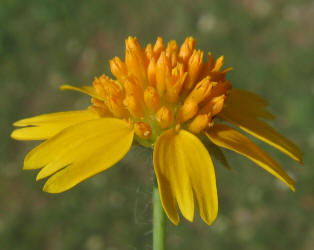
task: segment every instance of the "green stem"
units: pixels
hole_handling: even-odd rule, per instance
[[[166,229],[166,217],[160,200],[159,191],[157,185],[154,185],[153,194],[153,250],[165,250]]]

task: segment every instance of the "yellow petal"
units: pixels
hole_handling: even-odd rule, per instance
[[[160,191],[161,199],[164,208],[170,220],[175,224],[179,223],[179,219],[174,201],[177,201],[179,207],[184,217],[189,220],[193,220],[194,214],[194,209],[193,192],[197,201],[200,214],[203,220],[210,225],[216,218],[218,210],[218,200],[217,196],[215,172],[210,156],[206,149],[198,138],[192,134],[184,130],[175,131],[171,129],[164,132],[158,139],[155,145],[154,154],[154,167]]]
[[[289,177],[286,173],[272,158],[256,145],[245,136],[232,128],[226,125],[221,124],[217,124],[207,131],[206,134],[212,142],[219,146],[232,150],[248,158],[282,181],[290,187],[294,191],[295,181]]]
[[[13,131],[11,135],[12,138],[18,140],[40,140],[47,139],[55,135],[64,129],[68,127],[82,122],[99,118],[99,116],[94,112],[87,110],[82,110],[78,111],[60,112],[54,113],[41,115],[33,117],[19,120],[12,125],[20,127],[29,126],[31,127],[20,128]]]
[[[303,154],[301,150],[292,142],[284,137],[275,130],[265,122],[257,118],[248,116],[244,113],[238,112],[230,112],[224,109],[218,116],[222,119],[231,123],[248,133],[276,148],[298,162],[302,163],[302,158]]]
[[[103,100],[103,98],[98,94],[93,86],[84,86],[78,87],[70,85],[63,85],[59,88],[62,90],[71,90],[80,92],[88,95],[100,100]]]
[[[49,178],[44,187],[44,191],[55,193],[62,192],[72,187],[82,181],[110,167],[120,160],[130,149],[133,139],[133,132],[125,121],[113,118],[102,118],[100,119],[88,121],[65,129],[55,136],[44,142],[29,152],[24,161],[24,169],[34,169],[44,167],[39,173],[37,179],[43,178],[55,173],[52,177]]]
[[[155,170],[157,177],[158,182],[161,190],[161,196],[164,192],[163,188],[165,188],[163,184],[168,183],[170,186],[171,192],[174,196],[182,213],[184,217],[193,222],[194,216],[194,205],[193,194],[192,190],[189,176],[185,168],[183,160],[181,156],[182,152],[179,152],[180,148],[176,147],[177,144],[175,135],[171,129],[161,135],[156,143],[154,153],[154,160]],[[161,197],[161,200],[164,201],[164,197]]]
[[[169,181],[167,177],[164,177],[161,173],[159,177],[157,177],[159,189],[160,197],[164,210],[171,222],[177,226],[180,221],[180,219],[177,210],[175,196],[171,187],[171,183]]]
[[[226,100],[226,104],[224,110],[230,113],[238,113],[248,115],[252,117],[259,117],[270,120],[274,119],[274,115],[267,111],[266,108],[268,104],[267,101],[262,98],[254,93],[247,91],[239,89],[232,89],[230,93],[230,94]]]

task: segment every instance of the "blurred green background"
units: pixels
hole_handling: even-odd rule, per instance
[[[12,122],[18,119],[43,113],[84,108],[90,99],[77,93],[61,92],[57,89],[61,84],[68,83],[79,85],[90,84],[94,76],[109,72],[108,60],[115,56],[123,56],[125,38],[130,35],[136,36],[142,44],[155,41],[157,36],[163,36],[166,42],[173,38],[183,43],[184,37],[192,35],[197,39],[197,47],[206,51],[212,51],[215,56],[225,55],[226,67],[232,66],[235,70],[227,75],[234,86],[251,90],[270,100],[272,110],[277,117],[272,125],[299,145],[305,153],[304,167],[259,142],[297,181],[296,193],[291,192],[274,178],[247,160],[231,152],[226,152],[234,171],[230,172],[215,161],[220,205],[218,220],[210,228],[200,221],[198,213],[194,224],[183,220],[177,228],[168,222],[167,248],[176,250],[239,249],[261,250],[265,249],[288,250],[293,249],[312,250],[314,245],[314,206],[313,167],[314,133],[313,129],[314,99],[314,31],[314,2],[305,0],[228,0],[136,1],[30,0],[26,1],[10,0],[0,0],[0,73],[1,77],[0,106],[1,117],[0,130],[0,250],[101,250],[120,250],[151,249],[151,192],[152,178],[151,151],[141,148],[135,148],[116,166],[88,180],[65,193],[53,195],[40,191],[44,182],[35,183],[35,171],[22,172],[23,156],[37,143],[27,142],[15,142],[9,138]]]

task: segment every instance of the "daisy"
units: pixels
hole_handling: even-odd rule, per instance
[[[56,193],[66,191],[86,179],[113,166],[125,156],[134,143],[153,148],[153,162],[162,206],[169,219],[176,225],[180,222],[178,211],[189,221],[194,220],[195,200],[201,217],[209,226],[214,222],[218,211],[218,203],[215,172],[210,155],[221,154],[220,147],[229,149],[246,157],[287,185],[290,189],[294,190],[295,181],[281,168],[277,162],[255,144],[245,135],[232,127],[228,123],[276,148],[298,162],[302,163],[302,153],[298,147],[267,124],[274,117],[267,109],[267,102],[256,94],[241,89],[231,88],[231,84],[225,76],[232,68],[222,69],[224,62],[224,56],[214,59],[210,52],[205,63],[203,51],[195,49],[195,40],[189,36],[180,47],[175,41],[171,41],[165,46],[160,36],[154,45],[149,44],[143,49],[135,37],[129,37],[126,41],[125,61],[117,57],[110,60],[110,68],[114,79],[104,74],[95,78],[91,86],[76,87],[64,84],[61,89],[78,91],[91,96],[91,106],[85,110],[62,112],[42,115],[17,121],[13,125],[19,127],[10,134],[15,140],[45,140],[28,153],[24,161],[24,169],[40,169],[36,180],[48,178],[43,188],[45,192]],[[207,137],[215,146],[205,147],[202,137]]]

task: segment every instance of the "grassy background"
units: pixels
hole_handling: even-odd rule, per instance
[[[217,180],[220,203],[220,211],[217,221],[209,228],[197,217],[193,224],[184,221],[177,227],[168,223],[168,250],[244,249],[311,250],[314,244],[314,212],[313,165],[314,133],[313,129],[314,95],[313,59],[314,55],[314,3],[309,0],[294,1],[290,0],[241,0],[151,1],[137,0],[133,1],[33,0],[24,1],[12,0],[2,0],[0,4],[0,70],[1,80],[0,103],[1,120],[0,127],[0,249],[17,250],[96,250],[100,249],[113,250],[151,249],[151,186],[152,180],[151,151],[140,148],[133,148],[126,158],[113,168],[92,178],[69,191],[59,195],[52,195],[41,192],[43,182],[35,183],[35,172],[21,172],[23,157],[35,144],[16,142],[9,138],[13,121],[21,118],[44,113],[82,108],[90,102],[87,97],[74,93],[61,93],[57,87],[64,83],[82,85],[91,83],[94,76],[109,71],[108,59],[123,55],[124,39],[129,35],[137,36],[142,44],[154,41],[157,36],[163,36],[165,40],[176,39],[181,43],[189,34],[196,38],[200,49],[213,51],[215,56],[225,55],[227,66],[232,66],[236,69],[228,75],[234,86],[255,91],[269,100],[277,118],[273,125],[285,135],[300,145],[305,153],[304,166],[300,166],[291,160],[261,143],[262,147],[272,154],[297,181],[297,193],[292,193],[274,178],[264,172],[247,160],[230,152],[226,153],[235,171],[231,172],[216,163]]]

